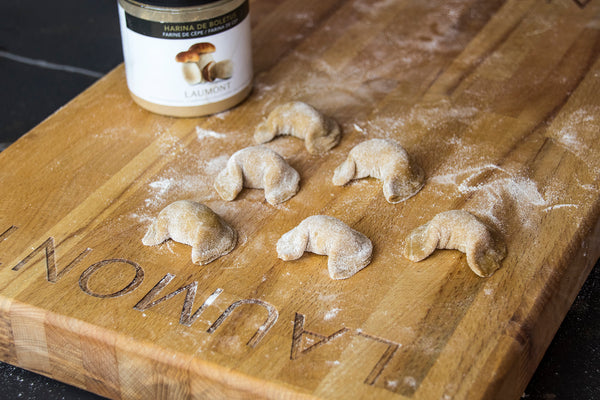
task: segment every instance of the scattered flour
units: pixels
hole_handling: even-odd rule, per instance
[[[165,193],[172,185],[175,179],[171,178],[162,178],[158,180],[150,183],[149,187],[158,191],[157,195],[161,195]]]
[[[541,211],[546,212],[552,211],[554,210],[564,208],[575,208],[575,209],[579,208],[579,205],[575,204],[556,204],[545,208]]]
[[[548,207],[551,199],[547,199],[540,192],[535,182],[528,178],[512,174],[507,170],[493,164],[485,164],[480,167],[470,167],[437,175],[430,178],[430,183],[441,185],[451,185],[462,195],[473,195],[472,212],[481,216],[485,216],[499,228],[502,228],[501,215],[495,215],[498,209],[504,210],[510,208],[518,217],[524,227],[533,229],[534,225],[531,217],[533,211]],[[484,178],[484,174],[490,174],[490,177]]]
[[[502,168],[492,164],[486,164],[479,167],[471,167],[463,169],[457,171],[453,170],[447,173],[434,176],[430,179],[430,183],[433,183],[445,185],[455,185],[463,193],[475,190],[469,183],[486,172],[496,170],[504,172]]]
[[[410,376],[406,376],[403,381],[405,385],[406,385],[413,389],[416,389],[417,385],[417,381],[414,377]]]
[[[213,182],[214,178],[225,166],[229,156],[223,155],[206,160],[197,160],[195,168],[190,168],[184,173],[174,167],[168,168],[164,171],[152,181],[147,184],[147,193],[142,207],[130,214],[131,218],[136,220],[141,223],[145,224],[153,220],[157,213],[163,208],[170,203],[177,200],[188,199],[200,201],[205,203],[217,199],[218,197],[213,188]]]
[[[179,137],[173,135],[165,131],[158,131],[155,135],[159,137],[157,141],[161,154],[165,155],[174,156],[183,151],[185,151],[185,147],[181,142]]]
[[[366,130],[361,127],[356,123],[355,124],[354,122],[353,127],[356,131],[365,135],[367,134]]]
[[[586,164],[593,174],[600,175],[600,163],[597,156],[594,151],[600,132],[600,118],[596,117],[600,112],[600,107],[592,105],[585,105],[572,112],[563,112],[557,116],[555,123],[548,130],[547,136],[553,139],[555,143],[559,144],[580,159]]]
[[[420,136],[423,135],[423,131],[445,130],[445,128],[457,123],[465,125],[471,124],[479,112],[478,108],[470,106],[458,106],[447,99],[443,99],[416,104],[408,108],[395,110],[394,115],[376,115],[372,120],[368,122],[369,128],[376,136],[396,136],[401,133],[404,136],[414,132]]]
[[[382,10],[394,5],[395,0],[380,0],[374,3],[358,2],[354,2],[354,6],[357,11],[363,14],[367,14],[375,16],[381,14]]]
[[[196,128],[197,139],[200,140],[207,138],[221,139],[225,139],[227,137],[226,135],[222,133],[218,133],[213,131],[204,129],[198,126]]]
[[[396,389],[398,385],[398,381],[396,380],[389,380],[389,379],[385,381],[385,385],[388,389],[392,390]]]
[[[511,178],[503,178],[477,185],[473,187],[459,187],[462,193],[467,193],[473,191],[481,192],[488,196],[493,201],[501,201],[506,197],[522,206],[526,205],[537,206],[546,206],[547,202],[538,190],[536,183],[528,178],[520,177],[515,177]]]
[[[337,316],[338,312],[342,310],[339,308],[334,308],[330,310],[325,314],[324,319],[328,321],[332,319],[336,316]]]
[[[163,247],[162,248],[162,249],[167,251],[172,254],[176,254],[173,248],[173,241],[167,241]]]
[[[230,156],[226,155],[221,155],[208,160],[204,160],[199,162],[199,168],[202,174],[207,176],[211,178],[211,179],[223,169],[224,169]]]
[[[149,195],[144,201],[146,208],[157,209],[164,207],[169,203],[178,199],[192,199],[196,198],[197,194],[205,191],[206,180],[196,175],[187,174],[185,175],[172,175],[178,177],[159,177],[154,181],[148,184],[150,190]]]
[[[308,28],[313,28],[315,24],[315,20],[314,15],[309,12],[298,12],[293,14],[293,17],[301,22],[303,27]]]
[[[134,212],[129,215],[130,218],[134,220],[139,222],[141,224],[145,225],[150,223],[154,220],[154,216],[153,216],[146,214],[141,214],[137,212]]]
[[[533,212],[548,204],[546,200],[539,192],[536,183],[529,179],[521,177],[516,177],[512,178],[502,178],[476,186],[480,190],[477,194],[480,198],[479,204],[471,210],[480,215],[487,215],[495,224],[499,228],[503,228],[503,222],[497,219],[499,217],[493,211],[500,209],[505,210],[510,208],[517,216],[523,228],[533,229],[536,225],[533,219]]]
[[[329,302],[333,301],[337,299],[337,295],[335,294],[327,294],[319,293],[318,300],[321,302]]]

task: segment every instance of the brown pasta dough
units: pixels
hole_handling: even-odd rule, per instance
[[[372,252],[372,243],[365,235],[351,228],[340,220],[330,216],[322,215],[315,215],[305,219],[296,227],[282,236],[277,243],[277,249],[278,257],[285,261],[299,259],[305,251],[328,256],[328,271],[331,279],[345,279],[351,277],[370,263]]]
[[[383,190],[386,200],[391,203],[397,203],[405,200],[416,194],[424,186],[425,175],[422,169],[412,161],[407,152],[395,141],[388,139],[372,139],[359,144],[350,151],[346,160],[336,168],[332,181],[334,185],[341,186],[352,180],[364,178],[369,176],[383,180]]]
[[[453,210],[438,214],[429,222],[413,230],[405,240],[404,254],[409,260],[417,262],[426,258],[437,249],[456,249],[466,254],[468,267],[481,278],[491,276],[500,267],[500,263],[506,255],[506,247],[503,241],[488,227],[467,211],[459,210]]]
[[[181,200],[170,204],[164,208],[150,226],[142,241],[143,245],[152,246],[157,245],[169,239],[191,246],[192,250],[191,259],[196,264],[205,265],[232,251],[237,242],[237,232],[208,207],[200,203],[188,200]]]
[[[339,125],[335,120],[324,115],[313,107],[305,103],[297,101],[293,101],[281,105],[275,108],[269,115],[266,120],[257,126],[254,136],[256,143],[265,143],[280,135],[290,135],[304,140],[306,148],[309,153],[316,155],[321,154],[331,149],[339,143],[341,132]]]
[[[217,176],[214,186],[221,198],[227,201],[231,201],[235,199],[243,187],[260,189],[264,189],[266,201],[273,205],[286,201],[295,195],[299,188],[300,177],[297,171],[290,166],[278,153],[264,146],[255,146],[240,150],[233,154],[228,161],[225,169]]]

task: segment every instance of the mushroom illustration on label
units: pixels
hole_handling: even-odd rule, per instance
[[[190,85],[196,85],[205,82],[212,82],[218,79],[228,79],[232,77],[233,73],[233,64],[231,60],[224,60],[217,62],[213,59],[213,54],[217,49],[212,43],[206,42],[201,42],[190,46],[188,50],[178,53],[175,58],[177,62],[182,63],[182,72],[184,80]]]

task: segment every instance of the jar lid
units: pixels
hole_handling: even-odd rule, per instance
[[[220,0],[137,0],[141,3],[148,5],[163,7],[185,7],[198,6],[207,4],[219,1]]]

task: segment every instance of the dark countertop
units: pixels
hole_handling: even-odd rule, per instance
[[[38,0],[15,0],[0,2],[0,15],[4,16],[0,30],[0,93],[0,151],[35,126],[120,63],[122,59],[116,0],[63,0],[59,2],[45,2]],[[559,400],[566,399],[589,400],[600,399],[600,296],[600,268],[596,264],[558,331],[522,398],[529,400]],[[13,399],[100,399],[101,397],[79,389],[0,362],[0,381],[3,387],[0,398]]]

